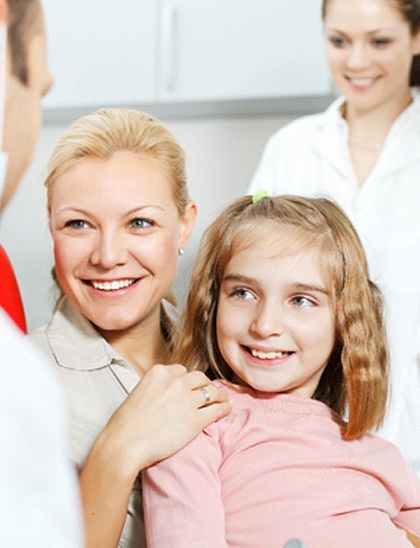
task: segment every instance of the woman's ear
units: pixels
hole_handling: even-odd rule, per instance
[[[186,207],[185,212],[181,218],[180,223],[179,243],[179,247],[186,247],[190,237],[193,228],[195,223],[197,212],[197,207],[194,201],[189,201]]]

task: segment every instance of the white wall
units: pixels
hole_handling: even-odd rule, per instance
[[[186,151],[190,194],[198,204],[199,214],[191,242],[184,256],[180,258],[180,269],[175,292],[182,303],[191,268],[203,229],[225,205],[235,198],[245,193],[268,137],[291,118],[278,118],[251,117],[245,118],[202,120],[164,120]],[[0,240],[8,252],[15,269],[23,296],[29,331],[47,321],[51,314],[55,300],[50,273],[52,265],[52,254],[45,209],[45,192],[43,186],[43,173],[49,154],[66,127],[50,125],[42,130],[38,148],[32,165],[15,197],[3,215],[0,228]]]

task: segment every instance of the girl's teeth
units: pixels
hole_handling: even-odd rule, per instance
[[[91,282],[93,287],[100,290],[107,291],[111,291],[120,289],[125,288],[133,284],[134,280],[130,280],[126,279],[128,280],[123,280],[108,282],[101,282],[93,281]]]
[[[260,359],[266,359],[268,360],[282,358],[289,355],[289,352],[274,352],[276,351],[265,352],[254,349],[251,349],[251,352],[254,357],[258,357]]]

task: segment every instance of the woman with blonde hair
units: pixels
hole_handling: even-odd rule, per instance
[[[226,396],[200,372],[187,373],[183,366],[172,364],[172,327],[177,315],[170,298],[178,261],[186,245],[195,220],[195,205],[188,196],[183,149],[164,125],[149,115],[135,110],[117,108],[100,110],[75,122],[59,141],[50,158],[47,179],[49,225],[54,245],[55,273],[62,295],[51,321],[31,334],[30,338],[43,350],[54,365],[64,387],[69,409],[71,458],[80,471],[80,483],[86,528],[87,547],[145,547],[139,471],[145,467],[174,453],[199,433],[202,428],[229,411]]]

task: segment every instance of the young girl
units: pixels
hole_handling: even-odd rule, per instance
[[[394,445],[368,433],[382,423],[386,403],[388,362],[379,291],[369,280],[364,252],[355,230],[341,209],[329,200],[288,196],[239,199],[225,210],[206,231],[194,270],[188,301],[181,326],[176,356],[191,369],[204,370],[229,393],[233,413],[210,426],[180,453],[149,468],[144,474],[144,494],[148,547],[256,548],[281,547],[291,539],[300,538],[307,548],[388,547],[410,546],[406,532],[420,537],[420,482]]]
[[[371,277],[383,292],[387,314],[387,329],[391,353],[391,374],[392,400],[380,434],[396,444],[420,476],[420,372],[418,364],[420,352],[420,257],[411,251],[420,248],[420,225],[418,211],[420,199],[420,93],[416,86],[420,86],[420,0],[323,0],[322,7],[326,55],[332,79],[342,95],[324,112],[301,118],[280,129],[268,142],[250,188],[251,194],[264,187],[272,194],[294,194],[329,197],[339,203],[354,224],[366,249]]]

